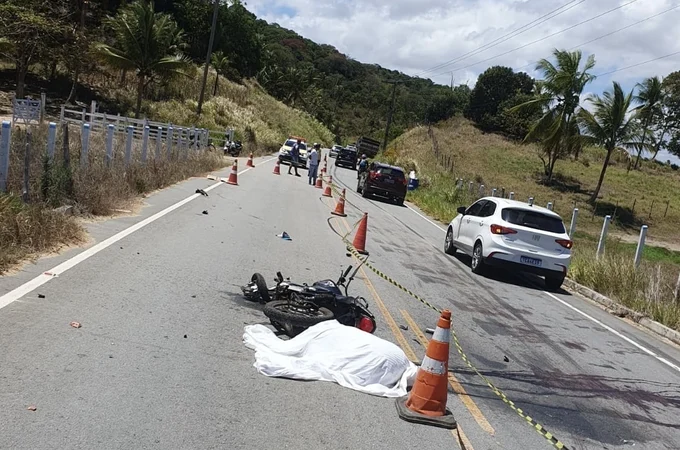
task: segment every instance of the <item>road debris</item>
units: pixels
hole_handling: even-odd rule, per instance
[[[280,234],[276,236],[280,238],[282,238],[280,239],[291,241],[292,239],[288,234],[288,233],[284,231]]]
[[[503,358],[504,362],[508,363],[510,361],[508,357],[507,356],[503,356],[505,357]]]
[[[431,328],[427,328],[426,327],[425,332],[429,334],[433,334],[435,330]]]
[[[27,407],[27,410],[32,411],[36,411],[37,409],[37,407],[33,405]]]
[[[197,193],[207,197],[209,196],[203,189],[197,188],[199,189],[196,189],[195,193]]]
[[[405,325],[399,325],[399,326],[402,330],[407,331],[409,330],[409,327]]]
[[[71,321],[73,322],[70,322],[70,326],[74,328],[81,328],[81,323],[75,321]]]
[[[208,211],[206,210],[205,209],[202,213],[202,214],[207,215],[208,215]]]
[[[38,298],[42,299],[46,298],[44,294],[38,294]]]

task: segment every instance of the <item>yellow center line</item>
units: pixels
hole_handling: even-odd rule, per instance
[[[360,270],[364,281],[369,291],[372,295],[390,329],[401,347],[408,358],[414,363],[419,361],[413,349],[404,336],[393,317],[389,311],[373,285],[363,267]],[[475,450],[459,424],[457,424],[457,428],[451,431],[454,438],[462,450]],[[348,233],[352,230],[344,217],[341,221]],[[420,331],[418,327],[411,325],[412,329]],[[487,423],[493,435],[493,428]],[[451,382],[451,375],[448,380]],[[464,388],[458,384],[462,390]]]
[[[494,435],[495,431],[476,404],[467,393],[464,388],[453,374],[449,371],[448,375],[448,379],[451,386],[462,402],[470,412],[475,420],[483,430],[492,435]],[[406,310],[400,310],[400,312],[409,326],[413,331],[419,341],[426,350],[429,342],[427,338],[423,333],[420,328]]]

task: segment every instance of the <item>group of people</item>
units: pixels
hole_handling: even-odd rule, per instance
[[[318,169],[321,147],[319,143],[315,143],[307,158],[309,166],[308,170],[309,184],[315,186],[318,175]],[[291,158],[291,162],[288,170],[288,174],[291,175],[294,169],[295,176],[300,177],[298,170],[300,151],[301,139],[299,139],[292,147],[290,151]],[[366,155],[364,153],[359,161],[358,174],[366,170],[368,163]]]

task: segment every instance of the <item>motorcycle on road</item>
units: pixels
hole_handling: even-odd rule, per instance
[[[284,278],[281,272],[277,272],[276,285],[272,288],[268,288],[263,276],[258,273],[254,273],[249,284],[241,288],[245,296],[252,301],[264,303],[263,311],[275,328],[291,337],[320,322],[334,319],[344,325],[355,327],[370,333],[374,333],[376,328],[375,316],[368,310],[368,302],[362,297],[353,297],[348,295],[348,287],[364,261],[355,270],[348,280],[347,276],[353,267],[351,265],[342,273],[337,281],[328,279],[315,282],[311,285],[294,283]],[[344,287],[344,294],[340,289]]]

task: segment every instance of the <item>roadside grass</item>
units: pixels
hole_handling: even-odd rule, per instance
[[[627,172],[627,157],[617,154],[607,172],[602,196],[594,209],[586,203],[591,189],[596,183],[604,156],[595,149],[586,149],[577,161],[558,161],[556,181],[551,187],[540,183],[542,165],[535,147],[518,145],[497,135],[482,133],[466,120],[456,118],[432,128],[442,158],[435,158],[433,142],[426,127],[414,128],[395,140],[376,158],[417,172],[420,183],[419,189],[408,192],[408,199],[439,221],[447,223],[457,214],[456,209],[477,199],[480,184],[485,184],[485,195],[490,195],[491,188],[505,189],[506,196],[511,190],[519,201],[534,197],[535,203],[543,205],[552,202],[569,227],[573,206],[579,207],[572,266],[569,273],[570,278],[620,302],[670,327],[680,330],[680,302],[674,293],[680,269],[680,252],[677,245],[680,235],[680,191],[676,188],[680,183],[680,175],[669,167],[644,160],[641,170]],[[638,270],[634,270],[635,239],[643,222],[649,226],[648,235],[657,245],[645,245],[642,264]],[[595,255],[604,214],[612,214],[616,220],[611,224],[604,256],[598,260]],[[465,179],[462,189],[455,189],[456,178]],[[472,192],[467,188],[470,181],[474,183]]]
[[[215,130],[234,128],[236,139],[244,141],[245,151],[257,154],[271,153],[278,150],[288,135],[302,135],[310,142],[319,142],[330,146],[334,139],[333,134],[320,122],[304,111],[292,108],[270,96],[255,80],[243,80],[242,85],[220,76],[218,87],[217,96],[212,96],[216,74],[210,70],[201,117],[196,116],[202,79],[202,73],[195,68],[187,77],[182,77],[171,80],[153,94],[156,100],[143,102],[143,113],[152,120],[180,124],[191,124],[195,126]],[[111,94],[122,104],[128,105],[130,115],[136,94],[134,81],[131,76],[127,83],[111,90]]]
[[[116,209],[130,209],[139,199],[140,195],[166,187],[193,176],[200,176],[228,165],[229,161],[214,152],[190,152],[186,158],[175,150],[170,160],[165,158],[166,148],[162,147],[163,158],[157,161],[153,157],[155,149],[149,148],[149,159],[145,165],[135,158],[127,168],[124,163],[124,139],[116,138],[114,149],[114,158],[110,168],[105,165],[104,134],[92,133],[87,167],[80,166],[80,157],[82,147],[79,127],[69,126],[68,152],[69,164],[65,164],[64,139],[62,131],[58,130],[54,160],[49,163],[46,157],[47,126],[32,127],[32,149],[30,156],[28,193],[27,204],[22,201],[25,151],[28,131],[18,128],[13,129],[8,182],[8,195],[0,196],[0,274],[25,259],[66,246],[80,243],[85,232],[74,217],[53,211],[57,207],[68,205],[80,216],[107,216],[116,214]],[[139,155],[141,149],[134,147],[132,155]]]
[[[650,239],[671,245],[680,241],[680,193],[680,172],[652,161],[643,161],[641,170],[627,172],[627,157],[617,154],[607,171],[601,196],[594,208],[587,204],[588,198],[597,181],[603,160],[604,154],[596,149],[588,148],[580,156],[578,161],[566,160],[557,162],[555,180],[552,186],[541,185],[542,164],[533,145],[521,146],[498,135],[481,132],[465,119],[454,118],[433,128],[440,152],[452,161],[453,168],[445,168],[434,154],[432,142],[425,127],[414,128],[392,142],[382,157],[394,162],[417,161],[421,181],[438,173],[454,182],[456,178],[464,178],[466,187],[473,180],[475,194],[482,183],[488,196],[492,188],[505,189],[506,194],[513,191],[516,199],[526,200],[533,196],[536,204],[545,205],[551,201],[556,211],[569,223],[574,206],[579,208],[578,229],[595,234],[601,229],[603,217],[608,213],[614,217],[610,233],[634,239],[642,224],[648,224]],[[436,209],[443,211],[450,210],[452,214],[442,219],[447,222],[454,216],[457,205],[442,205]],[[417,202],[415,191],[410,196]]]

